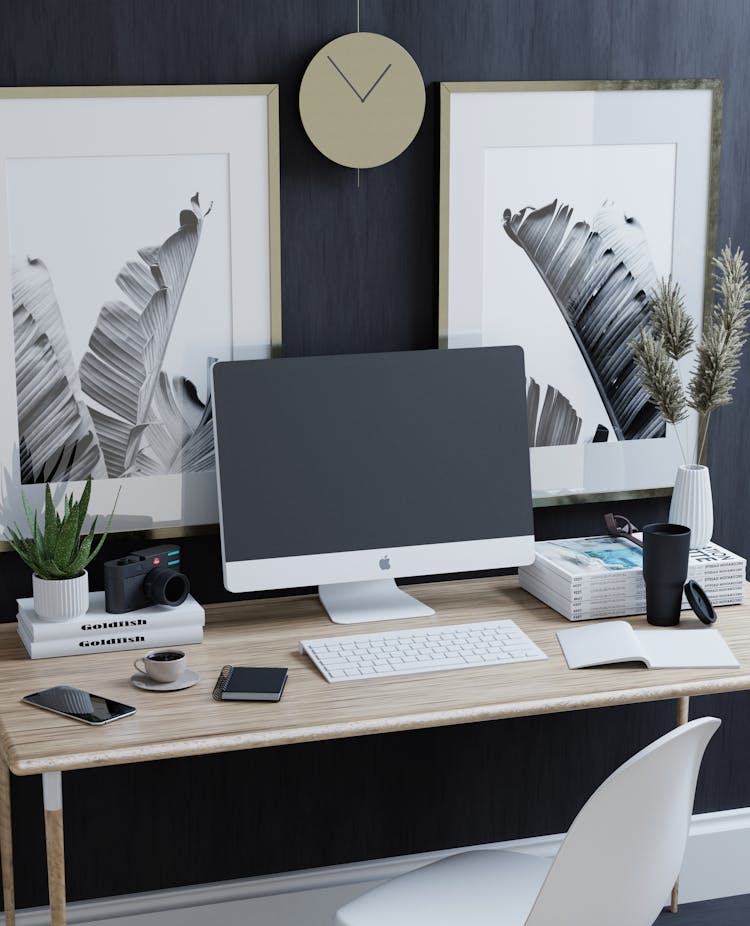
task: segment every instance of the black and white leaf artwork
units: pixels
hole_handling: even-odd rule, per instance
[[[568,399],[558,390],[550,385],[546,386],[544,399],[540,409],[540,385],[530,376],[527,391],[528,438],[530,447],[543,447],[575,444],[579,439],[582,421]]]
[[[203,213],[197,192],[179,216],[179,228],[160,245],[138,249],[139,260],[127,261],[115,280],[126,299],[106,302],[101,309],[80,366],[76,369],[50,276],[41,260],[25,260],[13,272],[13,301],[22,479],[23,483],[83,479],[102,479],[204,471],[214,468],[211,401],[208,392],[203,402],[194,384],[183,376],[170,377],[162,367],[208,210]]]
[[[204,471],[214,469],[212,407],[209,396],[207,403],[201,401],[192,382],[181,376],[175,377],[171,380],[162,370],[153,401],[154,423],[149,425],[143,433],[142,446],[135,459],[134,470],[143,473],[154,474]],[[209,370],[216,358],[210,358],[208,365]]]
[[[13,264],[11,274],[15,353],[17,408],[19,433],[21,477],[23,484],[86,479],[90,475],[94,478],[106,478],[107,474],[93,421],[82,395],[78,373],[68,342],[62,316],[47,268],[41,260],[26,258]]]
[[[540,208],[526,207],[515,213],[508,209],[503,212],[503,228],[512,241],[522,248],[546,285],[576,342],[609,417],[616,439],[622,440],[662,437],[665,425],[640,384],[629,343],[648,324],[649,304],[647,296],[657,281],[645,234],[636,219],[625,215],[610,202],[604,203],[591,221],[573,221],[573,207],[554,201]],[[547,437],[555,436],[563,426],[558,420]],[[553,408],[557,399],[548,392],[545,398]]]

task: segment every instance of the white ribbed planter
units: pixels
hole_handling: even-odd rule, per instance
[[[33,573],[32,580],[33,586],[34,608],[40,618],[47,621],[63,621],[77,618],[83,616],[89,609],[89,589],[88,574],[85,570],[80,576],[71,579],[55,580],[45,580]]]
[[[712,494],[709,469],[704,465],[683,465],[678,468],[670,509],[669,517],[670,523],[683,525],[690,528],[691,532],[690,548],[699,548],[704,546],[711,540],[714,523]]]

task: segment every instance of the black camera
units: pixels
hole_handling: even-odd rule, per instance
[[[180,549],[178,545],[170,544],[135,551],[121,558],[104,563],[105,611],[118,614],[132,611],[156,604],[176,607],[185,601],[189,593],[189,580],[180,570]]]

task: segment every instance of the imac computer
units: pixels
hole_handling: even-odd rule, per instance
[[[214,423],[224,582],[230,592],[246,592],[317,585],[322,602],[333,622],[348,623],[428,615],[435,612],[398,588],[394,579],[526,565],[534,560],[533,531],[523,350],[517,346],[219,362],[213,366]]]

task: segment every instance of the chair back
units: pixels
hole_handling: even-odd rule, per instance
[[[699,768],[707,744],[722,722],[710,717],[689,722],[660,738],[619,767],[594,793],[575,818],[526,921],[526,926],[653,926],[679,873],[685,850]]]

